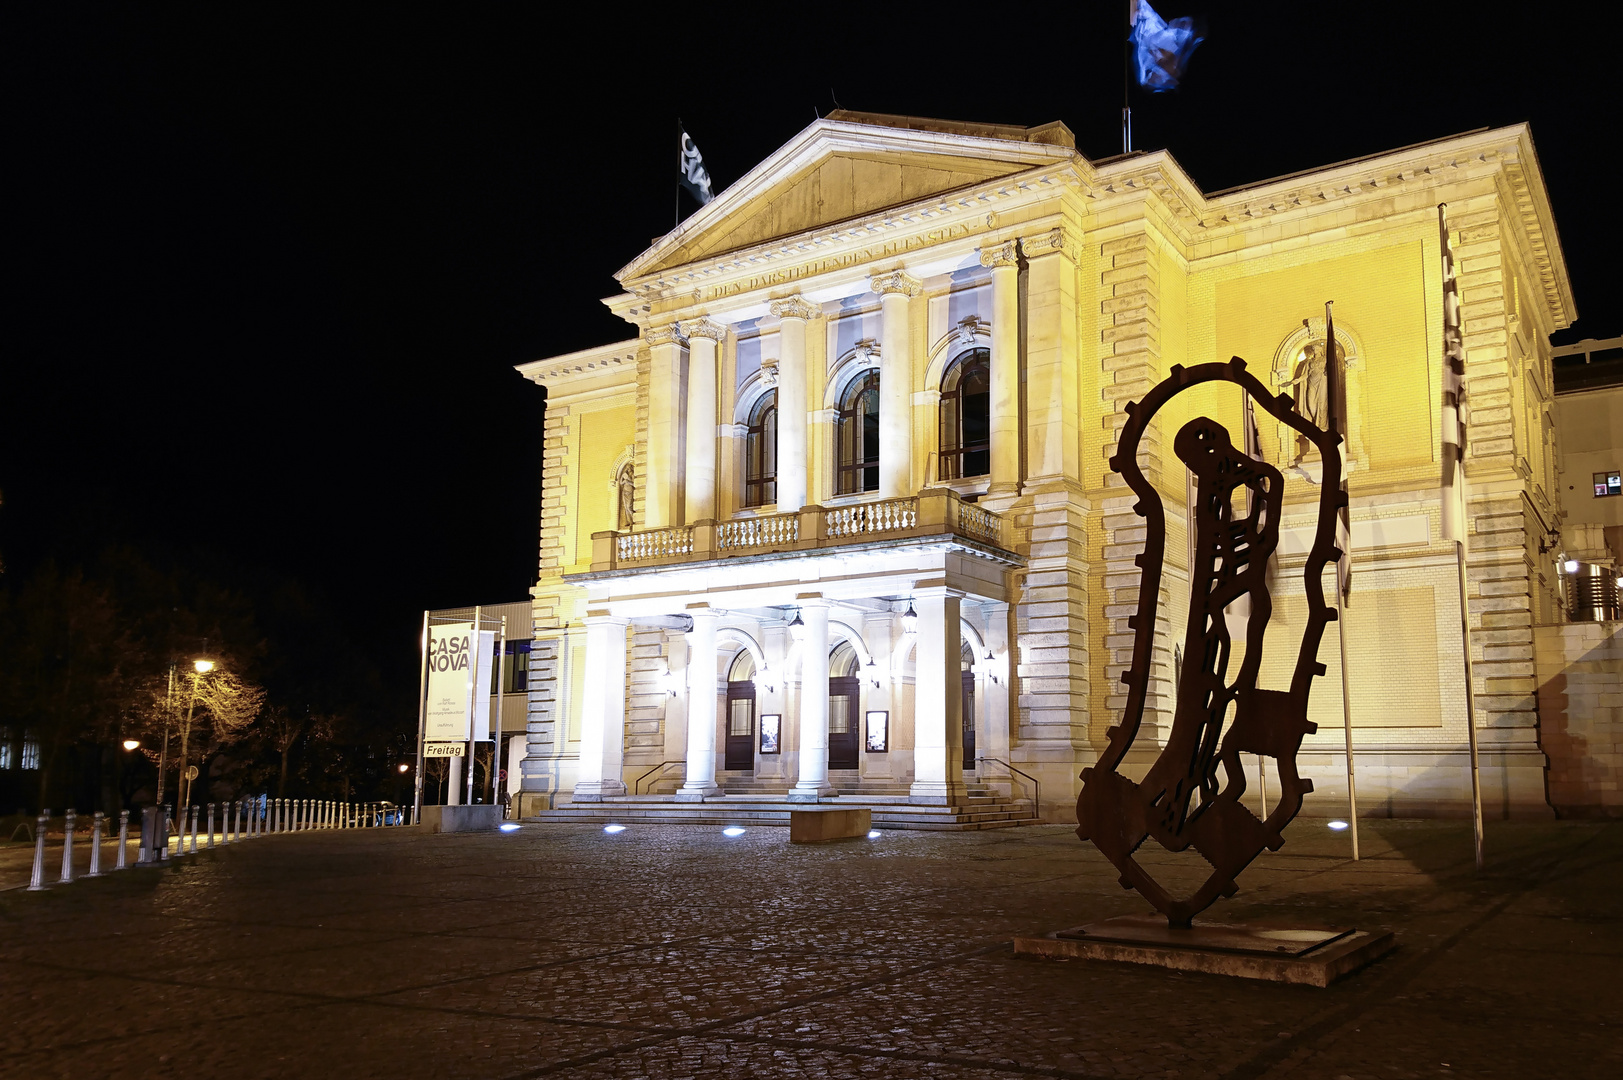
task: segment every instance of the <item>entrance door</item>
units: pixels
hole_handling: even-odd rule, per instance
[[[754,757],[754,738],[755,688],[752,682],[730,682],[728,686],[727,705],[727,727],[724,768],[729,771],[749,771],[753,769]]]
[[[858,742],[859,730],[858,713],[860,689],[859,679],[854,677],[831,677],[829,681],[829,749],[828,768],[833,769],[858,769]]]
[[[728,771],[752,771],[754,762],[756,689],[754,684],[755,666],[751,654],[742,650],[731,666],[727,688],[725,723],[724,769]]]

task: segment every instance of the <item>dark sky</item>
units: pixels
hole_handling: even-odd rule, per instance
[[[0,245],[0,549],[16,574],[52,554],[71,559],[110,539],[168,551],[206,550],[300,576],[351,612],[384,653],[410,656],[422,607],[523,597],[535,570],[542,393],[510,370],[515,363],[628,337],[598,300],[616,291],[611,275],[672,225],[677,116],[684,118],[720,190],[832,106],[1019,124],[1064,120],[1093,158],[1120,150],[1123,2],[1075,2],[1056,25],[1022,5],[716,6],[666,5],[662,24],[623,5],[444,5],[440,15],[235,4],[12,5],[0,24],[4,233]],[[1321,5],[1190,1],[1160,11],[1205,16],[1208,34],[1179,93],[1134,99],[1137,148],[1169,148],[1207,191],[1488,125],[1531,120],[1583,320],[1558,340],[1619,334],[1619,218],[1608,209],[1619,117],[1616,65],[1603,51],[1623,20],[1610,6],[1517,5],[1513,20],[1484,5]]]

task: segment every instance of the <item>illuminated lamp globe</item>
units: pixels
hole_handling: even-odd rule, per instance
[[[134,739],[125,739],[122,743],[123,748],[127,751],[133,751],[139,748],[140,744],[138,740]]]
[[[917,632],[918,618],[910,599],[907,610],[903,614],[901,619],[902,627],[904,633],[913,633]]]
[[[408,772],[411,767],[407,764],[403,763],[398,766],[398,771],[403,774]]]
[[[788,628],[791,638],[797,642],[803,641],[806,628],[798,610],[793,620],[789,623]]]
[[[1563,568],[1567,574],[1577,574],[1579,567],[1579,561],[1569,559],[1564,562]]]
[[[213,670],[215,666],[214,661],[203,659],[194,660],[194,669],[199,674],[207,673]]]

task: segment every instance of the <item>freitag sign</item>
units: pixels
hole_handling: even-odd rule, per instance
[[[426,741],[467,741],[471,736],[472,704],[472,622],[430,625],[427,647],[427,695],[424,736]]]

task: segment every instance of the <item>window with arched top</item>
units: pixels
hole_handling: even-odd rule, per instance
[[[836,494],[848,494],[879,490],[879,371],[869,370],[853,379],[841,399],[838,413],[836,437]]]
[[[776,503],[776,439],[777,417],[776,391],[772,390],[763,395],[751,411],[746,428],[744,505],[749,508]]]
[[[990,405],[989,350],[975,349],[964,353],[955,359],[943,376],[939,409],[939,478],[946,480],[987,475],[990,470],[990,444],[989,411]]]

